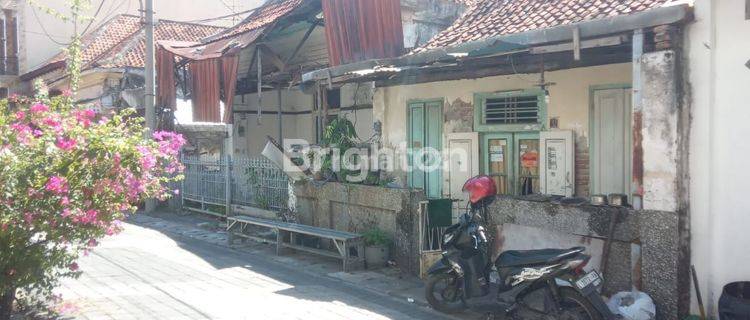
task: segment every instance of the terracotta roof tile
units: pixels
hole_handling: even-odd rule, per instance
[[[453,25],[438,34],[425,45],[413,51],[418,52],[429,49],[456,45],[469,41],[478,40],[494,36],[523,32],[541,28],[546,28],[589,20],[638,12],[662,6],[673,0],[475,0],[461,17],[455,21]]]
[[[85,34],[82,38],[82,62],[84,66],[121,67],[143,67],[145,54],[144,35],[140,17],[133,15],[122,14],[112,18],[96,29]],[[155,30],[155,40],[201,41],[201,39],[221,31],[226,28],[213,26],[164,20],[158,20]],[[66,54],[61,52],[38,68],[26,74],[31,74],[43,69],[49,65],[66,59]]]
[[[302,5],[306,0],[271,0],[254,11],[240,23],[228,29],[222,33],[210,39],[210,41],[214,41],[239,35],[271,24],[275,22],[280,18],[290,13]]]
[[[216,34],[226,28],[213,26],[165,20],[160,20],[154,31],[154,36],[156,41],[168,40],[175,41],[199,42],[204,38]],[[142,68],[145,64],[145,35],[143,31],[139,31],[136,35],[112,49],[106,56],[96,62],[97,65],[105,67],[135,67]]]

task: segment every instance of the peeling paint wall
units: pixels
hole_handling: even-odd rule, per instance
[[[350,232],[362,233],[376,227],[387,233],[392,241],[390,254],[392,258],[403,272],[415,275],[419,273],[419,220],[417,208],[419,202],[427,199],[421,191],[339,183],[331,182],[323,184],[318,184],[306,182],[299,182],[294,185],[294,192],[297,197],[297,210],[301,223],[321,227]]]
[[[424,44],[439,32],[450,26],[453,22],[464,10],[464,6],[455,1],[448,0],[401,0],[403,33],[404,35],[404,48],[413,48]]]
[[[677,100],[675,65],[675,53],[671,51],[660,51],[644,54],[641,59],[641,78],[643,82],[642,97],[643,105],[641,134],[642,138],[643,162],[643,208],[647,210],[657,210],[675,212],[678,208],[678,195],[677,191],[678,175],[677,169],[678,157],[678,128],[679,110]]]
[[[376,88],[373,100],[373,118],[383,123],[383,145],[396,146],[407,139],[407,126],[406,109],[408,101],[416,99],[443,99],[445,104],[444,108],[444,133],[463,132],[473,132],[473,122],[474,94],[477,93],[539,88],[534,85],[539,82],[539,74],[517,74],[476,79],[448,81]],[[563,70],[544,73],[546,80],[556,84],[549,87],[550,99],[547,112],[549,118],[557,117],[560,129],[574,131],[576,139],[576,195],[588,196],[589,172],[588,138],[589,132],[589,89],[594,85],[629,84],[632,80],[631,63],[609,65]],[[406,182],[405,174],[397,173],[397,179]]]

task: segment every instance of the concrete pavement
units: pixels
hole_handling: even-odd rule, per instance
[[[79,261],[83,274],[78,280],[65,280],[59,291],[66,302],[64,316],[80,319],[378,319],[452,319],[380,288],[402,290],[401,294],[420,293],[407,279],[394,281],[404,283],[391,285],[383,274],[368,271],[350,274],[334,271],[341,266],[334,261],[322,262],[299,253],[288,257],[274,257],[268,248],[248,248],[236,250],[221,245],[221,233],[205,232],[162,219],[143,216],[126,225],[123,234],[104,240],[93,253]]]

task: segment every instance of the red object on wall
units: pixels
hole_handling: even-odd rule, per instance
[[[192,78],[192,95],[193,121],[198,122],[221,122],[220,109],[220,92],[219,69],[219,59],[213,57],[212,59],[200,60],[191,62],[189,67]]]
[[[400,0],[322,0],[330,66],[335,66],[370,59],[395,57],[401,55],[404,50]]]
[[[225,107],[224,120],[225,123],[232,123],[233,117],[233,101],[235,93],[237,73],[239,58],[237,55],[228,55],[221,58],[222,70],[222,79],[224,86],[224,103]]]
[[[158,107],[170,108],[171,110],[175,110],[176,102],[176,90],[175,75],[174,71],[175,67],[175,55],[159,46],[156,53],[156,63],[157,85],[158,92],[156,98]]]

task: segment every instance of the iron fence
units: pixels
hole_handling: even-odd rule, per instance
[[[244,158],[183,156],[181,160],[185,168],[181,191],[183,208],[215,215],[225,216],[227,212],[227,207],[233,204],[254,207],[269,210],[284,210],[287,206],[289,180],[287,175],[266,158]]]

